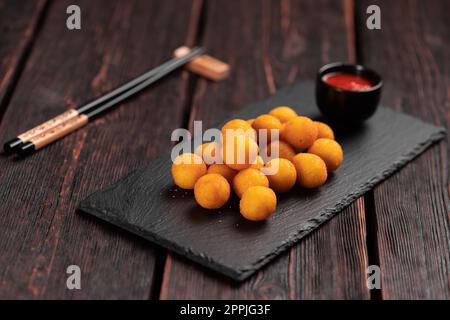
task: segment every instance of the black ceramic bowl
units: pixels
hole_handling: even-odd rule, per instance
[[[381,78],[376,72],[361,65],[338,63],[332,63],[324,66],[318,72],[316,83],[316,101],[319,108],[323,115],[331,120],[348,123],[359,123],[369,118],[375,113],[380,99],[383,83]],[[335,87],[325,82],[323,77],[332,73],[347,73],[357,75],[370,81],[372,85],[371,87],[362,91],[354,91]]]

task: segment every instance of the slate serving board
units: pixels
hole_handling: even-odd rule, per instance
[[[444,137],[446,130],[423,122],[410,116],[381,107],[373,117],[363,125],[356,128],[336,128],[336,139],[343,146],[345,159],[341,168],[330,176],[326,184],[317,190],[303,190],[297,187],[287,194],[279,196],[276,213],[265,222],[249,222],[240,216],[236,197],[220,210],[211,211],[200,208],[195,202],[192,191],[182,190],[173,185],[170,171],[171,165],[170,154],[151,161],[148,167],[137,170],[105,190],[96,192],[80,203],[79,209],[165,247],[239,281],[245,279],[289,247],[339,212],[357,198],[410,161],[433,143]],[[314,86],[312,82],[303,81],[280,90],[267,100],[251,104],[232,117],[248,119],[267,112],[276,105],[288,105],[294,107],[300,114],[315,118],[320,117],[314,101]]]

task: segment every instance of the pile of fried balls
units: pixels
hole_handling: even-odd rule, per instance
[[[174,182],[180,188],[194,190],[195,200],[202,207],[208,209],[218,209],[225,205],[230,198],[232,188],[240,200],[240,213],[247,219],[253,221],[261,221],[271,216],[276,211],[277,195],[288,191],[297,184],[304,188],[318,188],[326,182],[329,173],[338,169],[343,161],[343,151],[340,145],[335,141],[334,132],[327,124],[297,114],[295,110],[287,106],[280,106],[273,109],[268,113],[249,120],[234,119],[226,123],[221,130],[222,138],[220,142],[209,142],[198,146],[194,153],[183,153],[174,160],[171,171]],[[264,145],[258,143],[262,129],[266,137]],[[278,132],[278,138],[272,134]]]

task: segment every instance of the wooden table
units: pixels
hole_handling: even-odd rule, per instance
[[[36,154],[23,160],[0,156],[0,298],[114,299],[245,298],[264,299],[450,299],[450,212],[449,155],[448,140],[433,147],[399,172],[367,194],[244,283],[238,284],[112,226],[76,212],[77,204],[92,192],[108,186],[130,171],[147,163],[156,155],[170,150],[169,137],[172,129],[191,126],[194,119],[203,120],[206,127],[252,102],[264,98],[298,78],[313,78],[320,65],[333,61],[361,62],[378,70],[386,80],[382,103],[430,122],[450,128],[450,46],[449,1],[283,0],[279,1],[251,0],[91,1],[87,0],[29,1],[1,0],[0,8],[0,142],[42,121],[104,92],[167,59],[175,48],[183,44],[205,46],[210,54],[230,63],[233,71],[230,80],[215,84],[186,73],[176,73],[104,117]],[[70,31],[66,27],[66,8],[71,4],[80,5],[83,29]],[[375,264],[381,267],[382,290],[369,290],[366,285],[367,267]],[[367,30],[366,9],[372,3],[381,7],[381,30]],[[82,290],[68,290],[66,268],[72,264],[80,265]]]

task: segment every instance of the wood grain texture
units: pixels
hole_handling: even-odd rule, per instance
[[[0,2],[0,20],[1,24],[0,51],[0,121],[7,102],[4,99],[6,94],[12,92],[15,83],[20,72],[22,62],[25,59],[30,48],[34,37],[37,31],[38,23],[44,12],[46,0],[21,2],[10,0],[5,0]]]
[[[297,78],[313,78],[321,65],[334,61],[353,61],[355,53],[351,1],[209,1],[203,43],[212,54],[231,64],[231,79],[219,84],[212,84],[200,79],[190,118],[202,120],[206,126],[210,126],[251,102],[265,97],[284,85],[291,83]],[[370,298],[365,284],[367,257],[365,237],[364,199],[359,197],[356,203],[306,238],[299,244],[242,284],[237,284],[216,275],[175,255],[168,254],[161,294],[161,299],[206,299],[210,298],[261,299]],[[349,273],[341,273],[342,269],[330,257],[340,257]],[[338,234],[345,236],[338,240]]]
[[[438,145],[425,153],[392,178],[378,186],[374,191],[375,215],[375,233],[378,241],[379,259],[382,275],[382,298],[387,299],[450,299],[450,242],[449,159],[450,152],[448,145],[448,134],[446,142]],[[450,29],[448,19],[450,5],[449,1],[412,1],[366,1],[358,2],[361,21],[359,27],[361,31],[360,39],[363,62],[379,71],[385,80],[385,84],[382,102],[427,121],[450,128],[450,104],[449,100],[450,84]],[[381,10],[382,30],[370,31],[365,28],[365,8],[370,4],[378,4]]]
[[[171,131],[182,124],[188,78],[174,74],[131,101],[72,135],[23,160],[1,157],[0,162],[0,191],[2,222],[0,229],[2,240],[0,244],[0,296],[4,298],[134,298],[147,299],[150,295],[157,249],[122,232],[76,213],[76,206],[80,200],[93,191],[108,185],[129,171],[141,165],[170,146],[157,142],[169,139]],[[170,58],[174,49],[183,44],[192,42],[197,24],[199,1],[87,1],[55,1],[51,7],[41,35],[37,40],[5,115],[0,130],[0,140],[4,140],[77,104],[92,98],[153,67]],[[82,31],[70,31],[65,27],[66,7],[70,4],[78,4],[82,9]],[[82,275],[82,289],[71,291],[66,288],[66,267],[72,264],[80,265]]]

